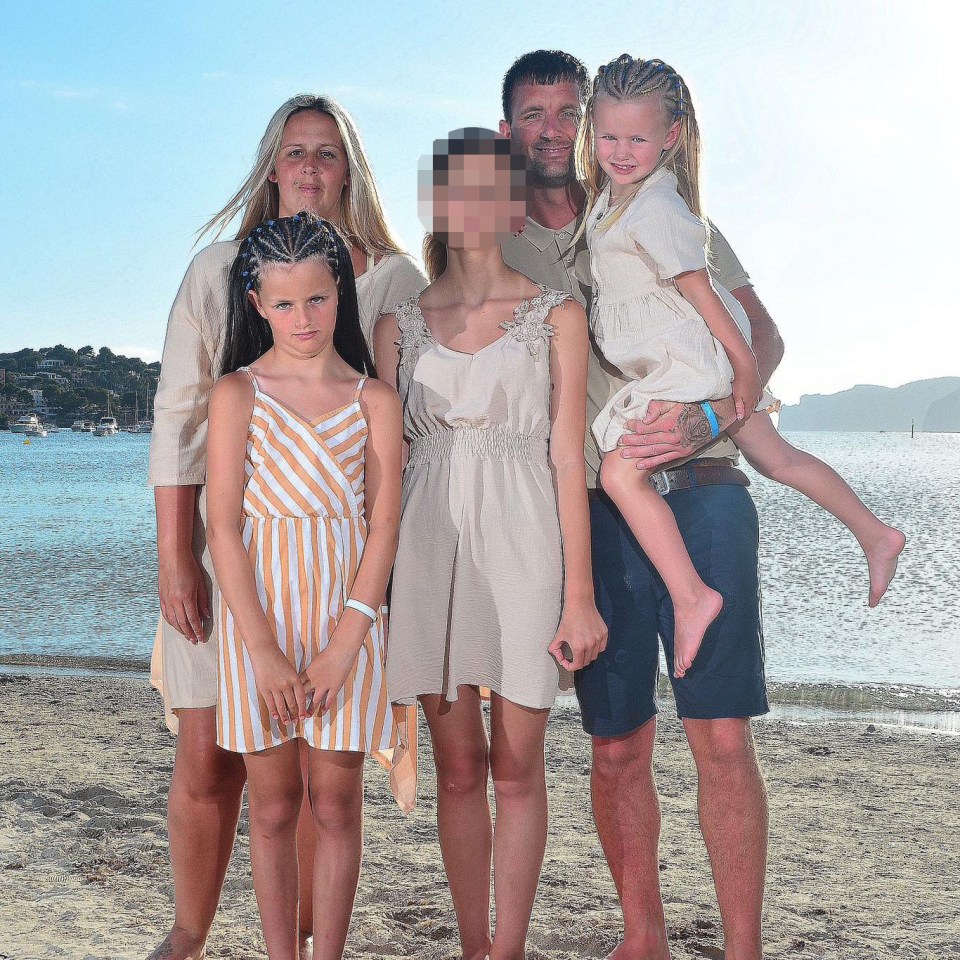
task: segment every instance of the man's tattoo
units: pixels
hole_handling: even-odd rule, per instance
[[[701,407],[695,403],[684,403],[677,420],[676,429],[679,442],[689,449],[696,450],[706,445],[712,438],[711,426]]]

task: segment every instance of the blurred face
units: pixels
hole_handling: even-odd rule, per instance
[[[301,357],[314,357],[331,346],[336,323],[338,292],[334,277],[325,262],[318,257],[291,265],[269,264],[264,266],[260,280],[260,290],[252,289],[247,294],[254,306],[270,325],[276,347],[279,351]]]
[[[525,226],[526,212],[525,170],[511,169],[511,156],[502,154],[450,156],[448,171],[432,172],[432,158],[425,158],[421,166],[421,215],[425,228],[449,247],[455,249],[484,249],[500,245]]]
[[[500,132],[518,143],[527,160],[532,182],[538,185],[550,187],[564,187],[575,181],[574,145],[582,113],[578,85],[570,81],[549,85],[521,82],[515,87],[512,97],[512,119],[501,121]]]
[[[329,116],[310,109],[291,115],[285,125],[279,153],[269,180],[277,184],[279,192],[279,217],[288,217],[305,210],[336,223],[341,222],[341,207],[349,178],[349,168],[345,150],[335,121]]]
[[[679,121],[670,121],[666,116],[661,98],[656,93],[633,100],[621,102],[602,96],[595,102],[594,115],[595,149],[599,165],[610,179],[612,197],[622,196],[627,190],[652,172],[664,151],[669,149],[676,143],[680,128]]]

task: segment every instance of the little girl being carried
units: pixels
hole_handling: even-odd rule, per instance
[[[737,299],[712,283],[707,272],[707,230],[699,203],[699,132],[688,88],[673,68],[658,60],[642,61],[623,55],[598,70],[577,145],[578,163],[588,196],[586,231],[595,286],[590,322],[596,341],[606,359],[633,380],[614,395],[593,423],[593,431],[604,455],[599,478],[663,580],[672,600],[675,615],[674,674],[681,678],[690,667],[708,627],[722,609],[722,597],[702,582],[689,557],[670,508],[633,461],[621,457],[617,448],[629,420],[642,420],[652,399],[695,402],[733,396],[739,421],[729,432],[749,462],[759,473],[801,491],[841,520],[855,535],[867,557],[870,580],[869,606],[876,606],[892,580],[905,535],[880,521],[830,466],[789,444],[777,431],[766,410],[772,399],[766,393],[757,408],[762,386],[749,341],[749,323]],[[716,435],[720,430],[708,401],[703,405]]]
[[[303,213],[260,224],[242,244],[230,274],[230,301],[222,375],[210,395],[208,447],[208,540],[222,594],[217,743],[243,755],[248,777],[252,871],[266,946],[270,960],[296,957],[298,937],[297,821],[302,801],[301,744],[307,746],[310,804],[317,838],[313,896],[316,956],[341,956],[349,924],[361,861],[364,753],[380,753],[388,766],[403,758],[402,713],[389,705],[384,674],[385,650],[381,606],[396,553],[399,517],[402,428],[399,397],[391,387],[373,377],[373,364],[361,331],[351,254],[331,223]],[[404,783],[394,777],[395,792],[402,807],[412,804],[412,769]]]

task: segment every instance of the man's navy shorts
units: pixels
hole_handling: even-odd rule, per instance
[[[709,719],[758,716],[769,712],[765,681],[758,564],[758,520],[753,501],[743,486],[717,484],[670,492],[665,498],[673,511],[688,552],[702,580],[723,596],[723,609],[709,629],[690,669],[682,680],[673,677],[673,625],[671,601],[659,575],[647,559],[614,504],[603,494],[590,500],[593,568],[597,608],[608,626],[608,648],[591,664],[576,673],[575,680],[584,729],[593,736],[614,737],[632,732],[657,714],[658,636],[662,643],[680,718]]]

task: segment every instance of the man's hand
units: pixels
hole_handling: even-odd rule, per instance
[[[192,554],[185,554],[170,561],[161,561],[159,568],[158,588],[162,617],[189,641],[194,644],[207,641],[203,621],[211,616],[210,605],[201,568]]]
[[[562,619],[554,639],[547,649],[560,665],[571,672],[580,669],[593,661],[607,646],[607,628],[593,602],[573,604],[565,604]]]
[[[621,439],[621,456],[637,460],[637,468],[651,472],[670,462],[691,456],[713,440],[710,423],[699,404],[654,400],[649,403],[647,414],[642,421],[633,420],[626,423],[627,431]],[[732,398],[711,401],[722,430],[735,421],[736,415]]]

